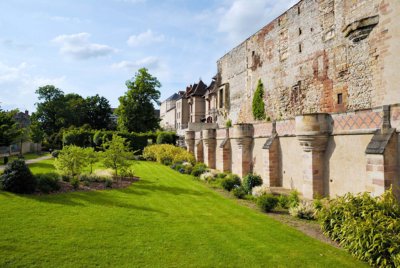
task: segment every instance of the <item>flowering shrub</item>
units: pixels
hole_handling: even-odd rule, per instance
[[[246,192],[250,194],[252,191],[253,187],[262,185],[263,182],[261,177],[260,176],[255,174],[249,173],[243,179],[243,186],[246,191]]]
[[[290,215],[301,219],[312,220],[316,219],[316,212],[312,203],[306,202],[301,202],[298,206],[294,207],[291,207],[289,210]]]
[[[215,174],[214,174],[210,171],[208,171],[200,175],[200,180],[208,182],[211,181],[215,179]]]
[[[193,155],[184,149],[173,145],[165,144],[159,144],[157,145],[151,145],[146,147],[143,152],[143,157],[147,160],[152,161],[156,161],[159,163],[166,165],[170,165],[176,163],[190,162],[192,165],[195,163],[195,159]]]
[[[271,191],[269,187],[265,185],[261,185],[259,186],[255,186],[252,190],[252,195],[256,197],[259,197],[266,194],[271,194]]]

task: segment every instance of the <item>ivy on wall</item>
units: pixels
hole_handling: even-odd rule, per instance
[[[252,111],[254,119],[259,120],[263,120],[266,118],[265,109],[264,98],[263,100],[264,94],[264,87],[262,82],[261,79],[259,79],[257,87],[253,97],[252,106]]]

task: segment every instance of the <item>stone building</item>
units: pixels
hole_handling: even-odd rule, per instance
[[[160,117],[161,121],[160,123],[161,127],[167,130],[175,130],[177,127],[176,107],[176,103],[180,96],[178,93],[175,93],[161,103],[160,108]]]
[[[212,167],[244,176],[250,172],[258,173],[268,186],[299,190],[307,199],[319,195],[341,195],[347,192],[361,192],[368,191],[377,196],[392,185],[399,188],[400,144],[400,91],[397,87],[400,81],[396,72],[400,58],[400,0],[302,0],[221,58],[217,63],[218,73],[213,91],[217,99],[218,116],[216,121],[220,128],[204,130],[200,132],[188,131],[186,137],[188,150],[194,152],[197,158]],[[254,120],[252,113],[252,100],[259,78],[264,83],[264,97],[266,121]],[[236,125],[229,129],[222,128],[228,119]]]

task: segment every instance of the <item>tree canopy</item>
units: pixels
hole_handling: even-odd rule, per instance
[[[118,118],[118,127],[120,130],[132,132],[142,132],[153,131],[159,128],[159,120],[155,113],[154,102],[158,104],[160,96],[160,91],[156,89],[161,87],[161,84],[157,78],[148,73],[147,68],[141,68],[132,79],[127,81],[126,84],[128,90],[123,97],[122,95],[119,99],[120,104],[116,111]]]
[[[18,124],[14,118],[15,114],[18,112],[17,110],[9,111],[8,112],[4,111],[0,108],[0,146],[8,146],[10,145],[17,140],[20,136],[22,134],[21,129]]]
[[[32,118],[32,121],[37,123],[47,136],[57,133],[63,128],[68,128],[72,126],[80,127],[86,124],[95,129],[111,129],[113,124],[111,116],[112,116],[112,109],[107,99],[98,95],[85,98],[77,94],[73,93],[66,94],[61,90],[52,85],[48,85],[38,88],[36,91],[41,102],[36,103],[37,109]]]

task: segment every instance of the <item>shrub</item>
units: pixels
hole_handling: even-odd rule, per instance
[[[178,163],[187,162],[194,164],[195,163],[195,159],[193,155],[184,149],[173,145],[167,144],[161,144],[157,145],[151,145],[146,147],[143,152],[143,156],[146,160],[151,161],[156,161],[161,164],[170,165],[174,163]]]
[[[365,193],[356,195],[350,194],[329,201],[326,207],[322,208],[318,216],[323,232],[332,239],[339,242],[341,246],[347,250],[354,256],[361,260],[368,262],[371,266],[386,267],[398,267],[400,251],[400,206],[391,189],[379,197],[371,197],[370,193]]]
[[[36,175],[37,185],[38,190],[39,190],[44,193],[48,194],[48,193],[60,190],[60,186],[59,182],[60,180],[60,176],[56,173],[47,173],[45,174],[40,174]]]
[[[296,190],[294,190],[290,192],[289,197],[289,207],[297,207],[299,205],[300,201],[299,192]]]
[[[230,119],[228,119],[225,124],[226,127],[228,128],[232,127],[232,120]]]
[[[273,210],[277,205],[278,204],[278,200],[277,197],[276,197],[271,194],[267,194],[259,197],[256,202],[260,209],[265,212],[269,212]]]
[[[235,197],[239,199],[243,199],[246,195],[247,193],[243,187],[241,186],[239,187],[235,187],[232,191]]]
[[[79,189],[80,184],[80,180],[78,178],[74,177],[72,179],[71,177],[70,183],[75,190]]]
[[[200,180],[204,181],[209,182],[213,180],[214,180],[215,176],[212,172],[208,171],[200,175]]]
[[[68,175],[62,175],[61,177],[62,181],[66,182],[70,182],[70,181],[72,177]]]
[[[157,137],[156,143],[159,144],[175,144],[175,139],[176,141],[175,135],[176,137],[175,133],[169,132],[160,132]]]
[[[252,195],[256,197],[259,197],[266,194],[271,194],[271,192],[270,188],[266,185],[259,185],[261,186],[257,186],[253,187],[252,191]]]
[[[58,158],[59,152],[59,150],[55,150],[51,152],[52,157],[57,158]]]
[[[57,170],[62,174],[74,176],[81,173],[82,169],[87,165],[85,156],[85,152],[83,148],[73,145],[65,146],[60,151],[58,157],[55,161],[54,164]]]
[[[28,194],[34,192],[36,187],[36,179],[31,172],[27,166],[24,160],[15,160],[7,165],[1,178],[2,186],[3,190],[15,193]]]
[[[107,178],[104,182],[106,188],[112,188],[113,180],[109,178]]]
[[[278,196],[278,203],[279,207],[281,207],[283,209],[288,209],[290,206],[290,200],[288,196],[282,194]]]
[[[236,187],[237,187],[241,186],[241,182],[240,178],[236,175],[231,174],[222,179],[221,184],[221,185],[225,190],[230,191]]]
[[[193,168],[191,174],[192,175],[196,177],[201,177],[199,176],[207,171],[207,166],[203,163],[197,163]]]
[[[126,168],[130,165],[127,161],[130,155],[127,144],[126,143],[126,139],[115,134],[114,134],[111,139],[103,144],[104,151],[103,156],[103,162],[105,167],[114,169],[115,176],[118,176],[118,171]]]
[[[289,214],[294,217],[301,218],[299,219],[313,220],[316,218],[315,215],[315,210],[312,203],[303,202],[298,205],[299,206],[293,207],[292,206],[289,210]]]
[[[218,173],[216,177],[218,179],[222,179],[226,177],[227,176],[229,175],[226,173]]]
[[[253,187],[262,185],[263,182],[260,176],[250,173],[246,175],[243,180],[243,186],[247,193],[250,194],[251,194]]]

